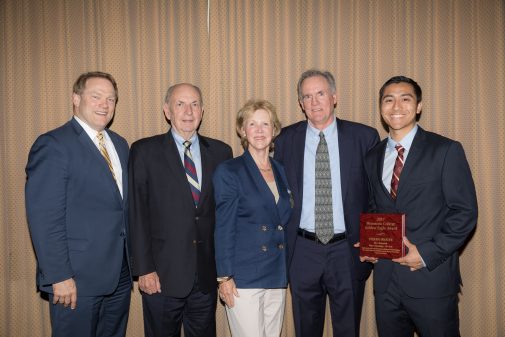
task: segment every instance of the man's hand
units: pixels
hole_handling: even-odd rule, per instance
[[[234,305],[234,296],[239,298],[239,295],[235,284],[233,279],[229,279],[229,280],[223,282],[219,284],[219,296],[225,303],[231,309]]]
[[[378,258],[374,257],[363,256],[359,256],[360,261],[363,262],[377,263],[378,262]],[[354,244],[355,249],[360,247],[360,242],[358,242]]]
[[[140,276],[139,279],[138,284],[141,291],[147,294],[151,295],[155,293],[161,293],[161,286],[159,280],[159,278],[156,272],[153,272],[148,274]]]
[[[417,249],[416,245],[412,244],[405,236],[403,239],[404,243],[408,249],[408,254],[401,258],[391,260],[402,265],[409,267],[411,271],[415,271],[424,267],[423,261]]]
[[[70,306],[71,309],[75,309],[77,301],[77,290],[75,282],[72,278],[56,283],[52,284],[53,292],[53,304],[58,304],[58,303],[62,304],[66,307]]]

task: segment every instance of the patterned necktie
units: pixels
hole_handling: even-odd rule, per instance
[[[332,191],[331,173],[328,149],[323,131],[319,133],[320,140],[316,150],[315,171],[315,230],[317,238],[324,244],[328,243],[334,235],[333,220]]]
[[[189,183],[195,206],[196,208],[199,202],[201,190],[200,185],[198,181],[198,178],[194,161],[191,154],[190,147],[193,144],[189,141],[185,141],[183,144],[185,148],[184,155],[184,165],[187,179]]]
[[[106,161],[109,168],[111,172],[114,179],[116,180],[116,179],[113,167],[108,153],[105,145],[105,141],[104,137],[103,132],[100,131],[96,136],[99,142],[99,148],[102,155]]]
[[[394,200],[396,200],[398,187],[399,183],[399,179],[404,165],[404,160],[403,156],[405,149],[402,145],[398,144],[395,147],[398,153],[395,163],[391,182],[391,188],[390,192],[391,196]]]

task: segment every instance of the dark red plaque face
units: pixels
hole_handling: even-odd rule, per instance
[[[393,259],[405,256],[405,246],[403,242],[403,236],[405,236],[405,214],[397,213],[362,213],[360,216],[360,256],[374,257],[384,259]]]

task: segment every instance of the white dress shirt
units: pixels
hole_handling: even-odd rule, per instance
[[[113,143],[108,134],[105,128],[102,132],[104,136],[106,150],[109,155],[114,172],[115,180],[121,195],[123,198],[122,166],[120,162],[119,157]],[[98,132],[90,127],[90,126],[76,116],[74,115],[75,120],[81,125],[87,134],[93,142],[100,152],[99,142],[97,136]]]

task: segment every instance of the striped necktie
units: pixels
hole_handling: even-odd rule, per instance
[[[99,142],[99,148],[102,155],[106,161],[109,168],[111,172],[114,179],[116,180],[116,179],[113,167],[108,153],[105,145],[105,141],[104,136],[102,131],[101,131],[97,133],[97,136],[96,136]]]
[[[391,188],[390,192],[391,196],[394,200],[396,200],[399,182],[399,180],[404,164],[404,160],[403,156],[405,149],[401,144],[396,144],[395,148],[398,153],[395,163],[391,182]]]
[[[184,166],[186,174],[190,187],[194,202],[196,208],[199,202],[201,190],[196,170],[195,164],[192,157],[191,153],[190,148],[192,144],[190,141],[185,141],[183,144],[185,148],[184,155]]]

